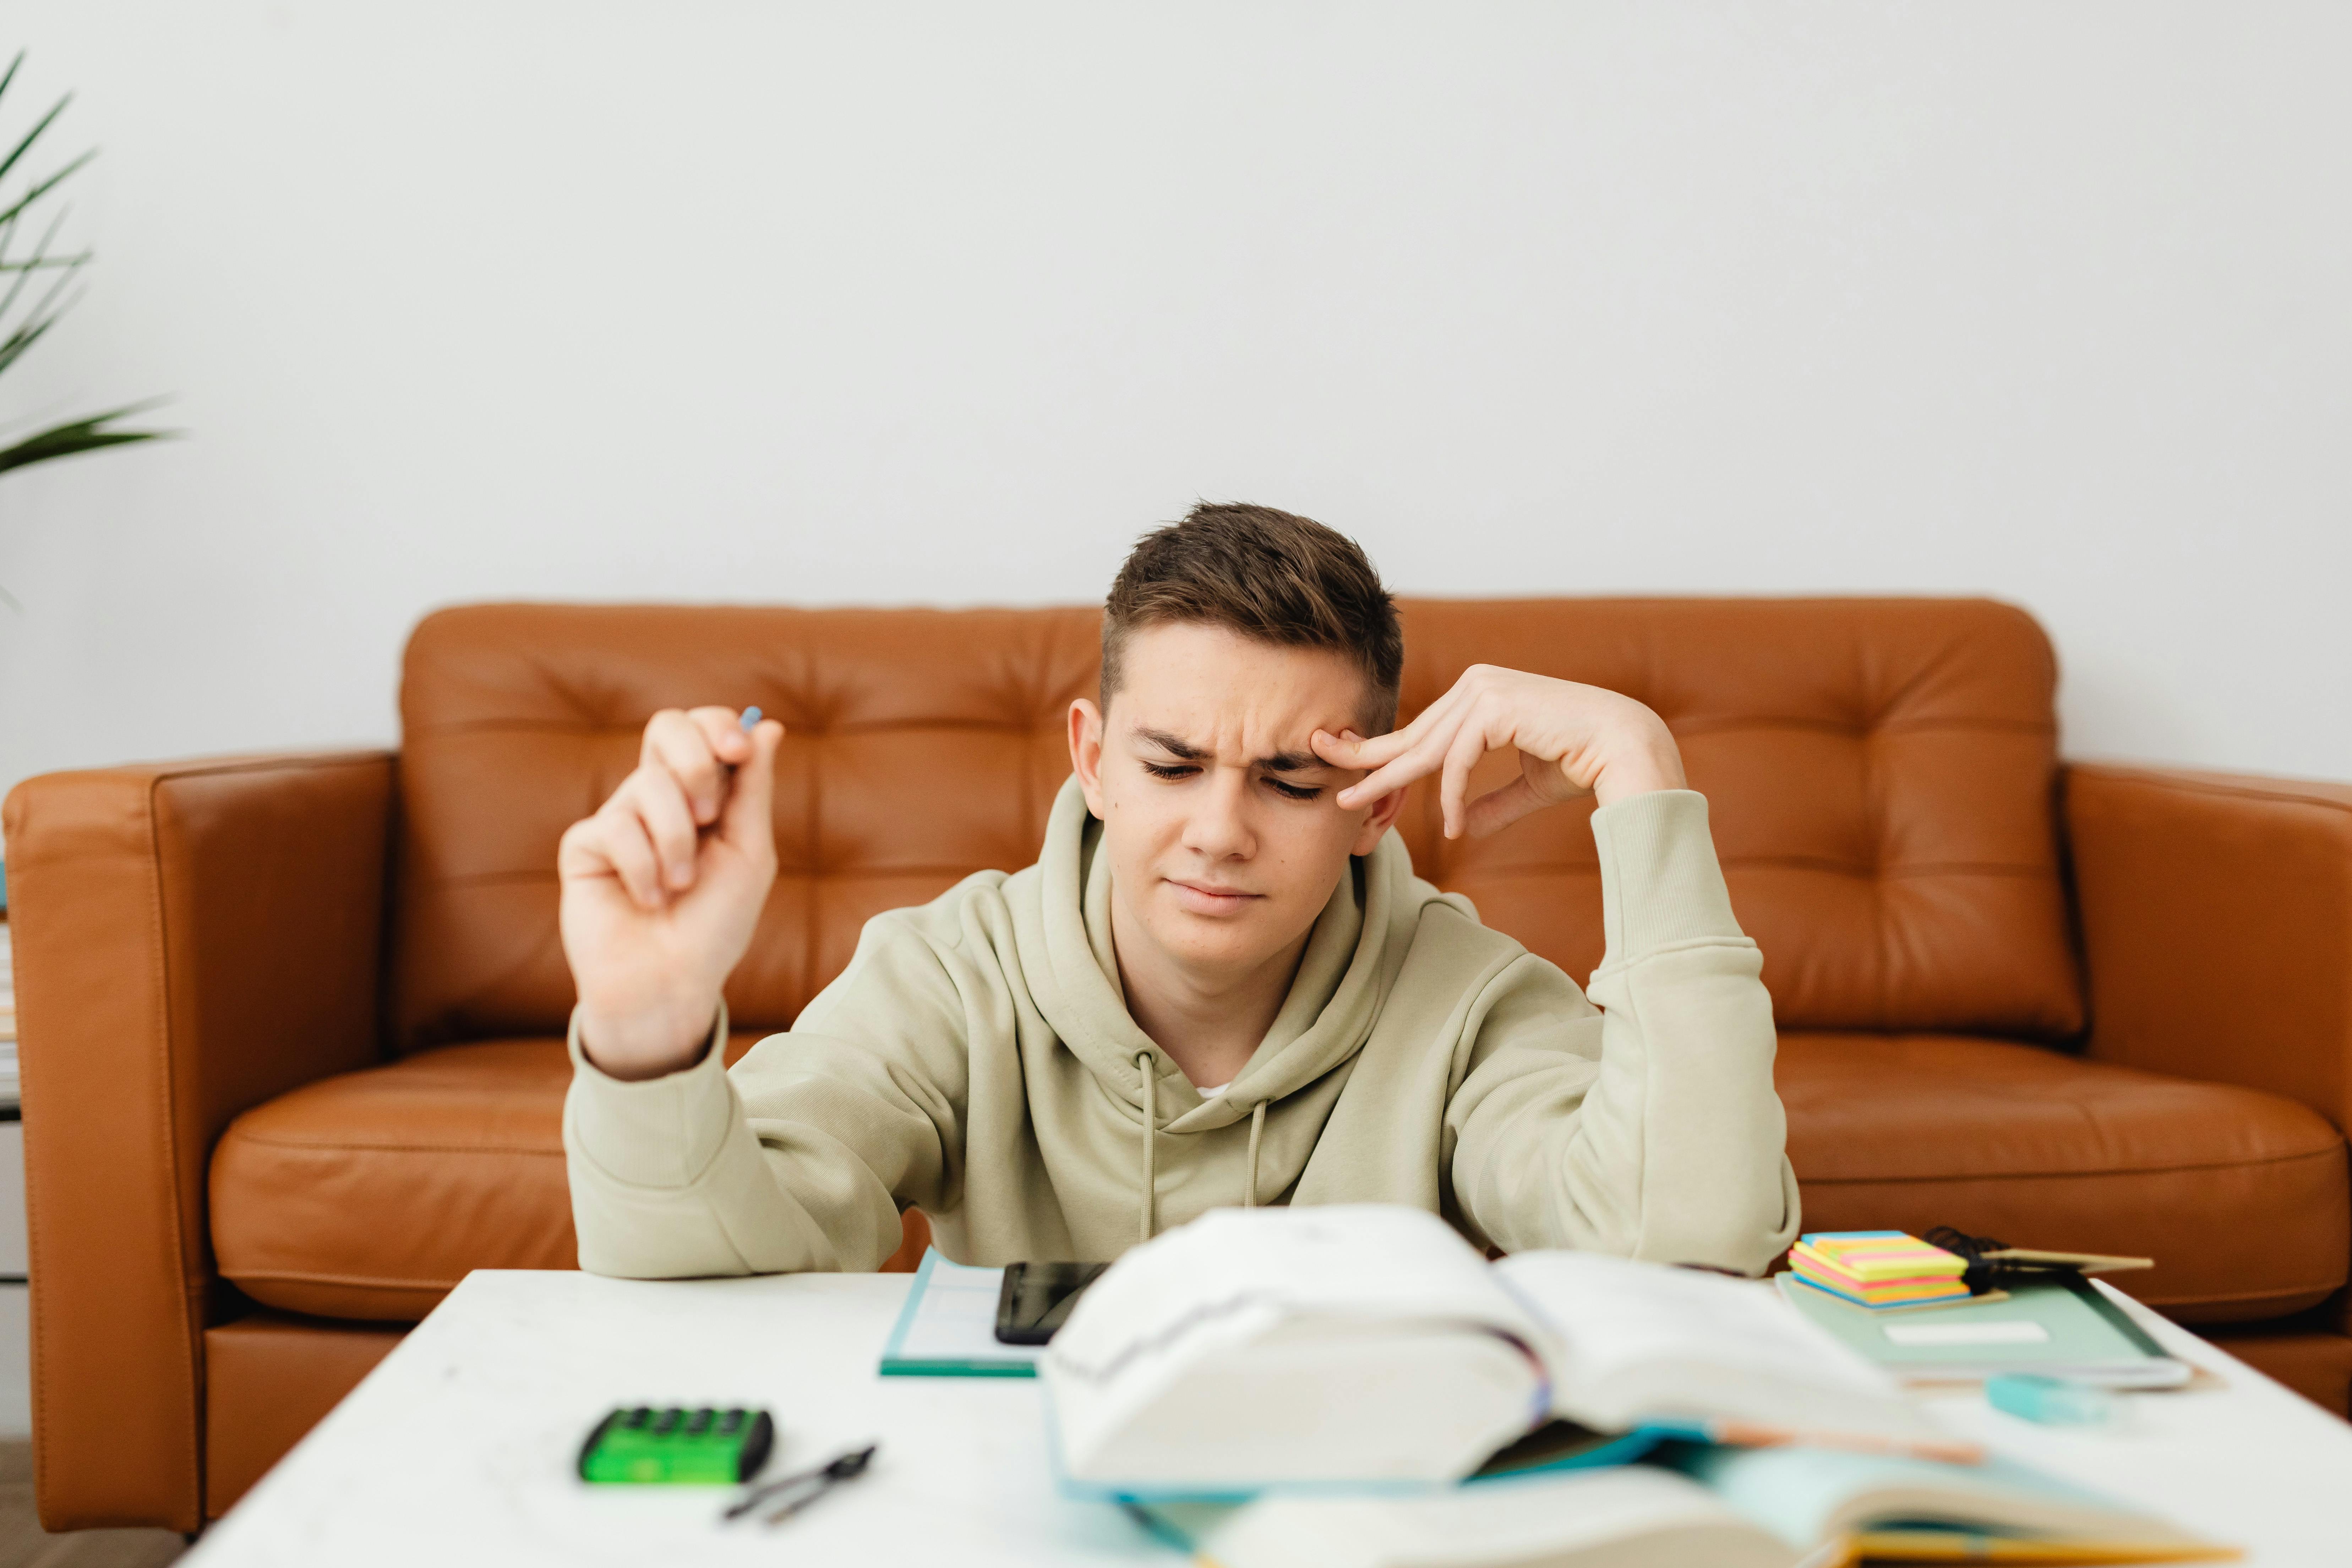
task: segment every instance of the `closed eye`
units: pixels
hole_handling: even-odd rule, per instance
[[[1172,782],[1184,780],[1197,775],[1202,770],[1196,763],[1161,763],[1140,760],[1140,764],[1150,776]],[[1318,798],[1324,792],[1323,787],[1294,784],[1268,775],[1262,781],[1284,799],[1299,802],[1310,802]]]

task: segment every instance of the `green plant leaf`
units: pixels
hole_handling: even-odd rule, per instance
[[[0,223],[0,269],[17,273],[5,296],[0,298],[0,323],[4,321],[36,270],[60,269],[69,276],[94,258],[94,254],[86,250],[78,257],[52,258],[49,249],[68,214],[59,213],[36,244],[29,260],[5,263],[5,257],[18,222],[14,217]]]
[[[94,252],[85,251],[70,257],[40,257],[20,261],[0,260],[0,273],[23,273],[42,270],[74,268],[95,259]]]
[[[44,180],[36,183],[14,205],[0,213],[0,222],[5,222],[16,216],[33,203],[95,158],[98,150],[93,148],[76,158]]]
[[[0,160],[0,177],[5,177],[47,129],[62,112],[72,100],[69,92],[58,100],[25,135],[11,152]]]
[[[177,437],[177,431],[106,429],[110,423],[155,406],[152,401],[65,423],[37,433],[0,450],[0,472],[110,447]]]

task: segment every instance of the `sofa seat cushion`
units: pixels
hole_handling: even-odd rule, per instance
[[[213,1242],[219,1272],[254,1300],[272,1307],[328,1318],[399,1322],[418,1321],[471,1268],[572,1268],[578,1267],[562,1142],[562,1107],[572,1070],[561,1038],[520,1038],[450,1046],[305,1086],[238,1116],[216,1145],[210,1175]],[[725,1048],[730,1064],[761,1037],[758,1031],[736,1031]]]
[[[233,1121],[215,1150],[211,1173],[212,1237],[220,1272],[247,1295],[272,1307],[329,1317],[400,1321],[418,1320],[472,1268],[570,1268],[577,1266],[561,1133],[562,1107],[571,1070],[562,1040],[524,1038],[446,1047],[383,1066],[320,1080],[253,1109]]]
[[[2156,1075],[2021,1044],[1950,1035],[1783,1033],[1776,1074],[1809,1231],[1892,1227],[1917,1234],[1940,1224],[2026,1246],[2150,1256],[2158,1267],[2114,1279],[2126,1291],[2184,1321],[2227,1321],[2273,1318],[2315,1305],[2345,1283],[2352,1241],[2352,1199],[2344,1140],[2328,1121],[2298,1102],[2245,1089]]]

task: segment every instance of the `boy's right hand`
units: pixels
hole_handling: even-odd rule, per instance
[[[639,764],[596,813],[565,831],[559,852],[561,934],[578,992],[582,1045],[594,1066],[614,1078],[640,1080],[679,1070],[700,1058],[715,1020],[724,982],[745,952],[776,872],[772,809],[776,755],[785,731],[771,719],[747,735],[733,710],[709,707],[657,712],[646,727]]]

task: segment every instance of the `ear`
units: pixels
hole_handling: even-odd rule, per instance
[[[1408,792],[1401,787],[1383,796],[1370,808],[1352,842],[1349,852],[1351,856],[1360,857],[1370,853],[1400,816]]]
[[[1104,716],[1092,700],[1081,697],[1072,701],[1068,714],[1068,741],[1073,768],[1092,815],[1098,819],[1106,819],[1107,814],[1102,789],[1101,764],[1105,731]]]

